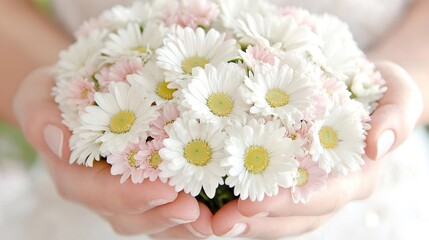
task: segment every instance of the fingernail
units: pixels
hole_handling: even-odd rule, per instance
[[[390,150],[394,143],[395,139],[395,135],[393,131],[391,130],[385,130],[380,136],[377,143],[377,158],[375,159],[379,159],[382,157]]]
[[[171,222],[175,224],[183,224],[192,222],[195,220],[176,219],[178,218],[170,218],[170,222]]]
[[[152,200],[147,203],[152,207],[160,206],[168,203],[172,202],[171,200],[161,199],[154,199],[156,200]]]
[[[240,235],[245,232],[247,228],[247,224],[243,223],[237,223],[225,234],[221,237],[236,237]]]
[[[199,232],[195,229],[193,228],[191,224],[186,224],[185,226],[188,231],[196,237],[201,238],[205,238],[210,237],[205,235],[204,235]]]
[[[62,157],[63,138],[64,138],[63,134],[61,130],[61,129],[54,125],[47,125],[43,131],[44,137],[44,139],[49,148],[54,154],[60,158]]]
[[[269,212],[260,212],[252,216],[254,218],[263,218],[269,216]]]

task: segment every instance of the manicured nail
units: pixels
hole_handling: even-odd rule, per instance
[[[62,157],[62,153],[63,141],[64,136],[61,130],[61,129],[54,125],[47,125],[43,131],[44,137],[44,139],[49,148],[54,154],[60,158]]]
[[[205,235],[204,235],[199,232],[195,229],[193,228],[191,224],[186,224],[185,226],[187,230],[191,233],[196,237],[201,238],[205,238],[210,237]]]
[[[152,200],[148,202],[149,205],[153,207],[159,206],[172,202],[171,200],[161,199],[154,199],[156,200]]]
[[[382,157],[390,150],[393,145],[395,141],[395,135],[393,131],[391,130],[385,130],[380,136],[377,143],[377,158],[375,159],[379,159]]]
[[[254,218],[263,218],[269,216],[269,212],[260,212],[252,216]]]
[[[171,222],[175,224],[183,224],[192,222],[195,220],[176,219],[178,218],[170,218],[170,222]]]
[[[221,237],[235,237],[239,236],[246,231],[247,227],[247,224],[243,223],[237,223],[225,234]]]

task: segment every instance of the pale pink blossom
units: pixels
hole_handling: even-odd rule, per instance
[[[82,76],[77,76],[72,82],[69,93],[68,104],[75,105],[77,105],[79,110],[81,111],[82,110],[87,106],[93,105],[94,101],[95,88],[94,87],[94,82],[88,80],[81,77]]]
[[[164,147],[163,142],[164,138],[160,137],[161,138],[156,138],[152,140],[145,143],[143,149],[136,154],[135,158],[141,162],[141,165],[144,170],[143,174],[144,178],[149,178],[150,181],[154,181],[159,178],[162,182],[166,182],[167,178],[160,178],[159,175],[160,171],[158,167],[162,160],[159,154],[159,150]]]
[[[291,7],[287,6],[287,7],[280,8],[278,11],[279,15],[284,16],[292,16],[298,25],[308,26],[313,32],[317,33],[317,22],[316,18],[312,17],[310,13],[306,10],[297,8],[295,7]]]
[[[248,67],[252,69],[256,66],[265,64],[274,65],[276,62],[276,58],[274,54],[268,49],[258,45],[253,46],[249,45],[246,50],[246,52],[240,51],[239,52],[244,62]]]
[[[165,23],[169,26],[174,25],[178,25],[182,27],[189,27],[195,29],[198,27],[206,27],[210,26],[213,21],[219,14],[219,9],[217,5],[210,0],[182,0],[180,4],[177,8],[170,9],[170,14]]]
[[[127,146],[125,150],[121,152],[117,152],[107,157],[107,162],[112,165],[111,170],[111,175],[122,175],[120,181],[123,184],[130,176],[133,183],[137,184],[138,183],[142,183],[144,179],[144,169],[142,166],[142,161],[135,158],[136,154],[141,150],[144,144],[131,144]]]
[[[336,96],[342,102],[350,98],[351,93],[348,91],[347,86],[345,83],[334,78],[326,76],[322,76],[321,80],[322,84],[322,87],[329,96]]]
[[[325,188],[327,184],[326,180],[328,176],[326,172],[321,169],[318,165],[318,163],[313,161],[309,155],[299,159],[298,176],[295,180],[295,185],[291,188],[291,192],[292,198],[294,203],[307,203],[313,194]]]
[[[173,122],[179,117],[180,113],[177,107],[172,103],[167,103],[159,110],[158,110],[160,114],[158,118],[150,124],[149,135],[154,138],[162,137],[166,137],[167,133],[165,131],[164,127]]]
[[[109,67],[103,67],[100,71],[96,78],[99,82],[100,88],[104,91],[106,90],[111,82],[127,82],[127,76],[133,74],[137,73],[143,69],[143,62],[139,57],[134,59],[124,59],[120,60],[114,64]]]
[[[302,146],[304,150],[308,148],[311,145],[312,141],[311,129],[312,125],[310,122],[304,121],[299,122],[301,123],[293,124],[289,124],[286,126],[286,132],[285,136],[295,141],[300,141]]]
[[[345,83],[334,78],[324,75],[320,78],[321,84],[321,90],[316,94],[312,98],[315,104],[314,107],[314,111],[312,117],[317,120],[325,118],[327,113],[327,107],[333,103],[334,99],[338,101],[343,102],[350,98],[350,94]]]

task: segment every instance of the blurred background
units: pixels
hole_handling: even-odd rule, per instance
[[[142,237],[124,238],[115,236],[107,224],[103,222],[94,214],[81,207],[63,200],[59,198],[52,183],[36,153],[17,129],[0,121],[0,240],[36,239],[50,240],[59,239],[63,240],[86,239],[142,239]],[[323,230],[295,239],[337,239],[345,233],[356,233],[348,239],[423,239],[427,239],[429,223],[429,191],[427,187],[429,180],[429,158],[413,159],[413,153],[417,156],[429,156],[428,152],[429,146],[420,143],[429,143],[428,129],[420,128],[402,148],[398,150],[386,170],[389,174],[383,177],[382,182],[383,188],[368,200],[350,204],[341,211],[338,216],[327,223]],[[49,0],[34,0],[35,4],[46,14],[50,14],[51,10]],[[354,224],[344,226],[342,219],[351,217]],[[401,226],[400,230],[391,226]],[[340,231],[338,225],[342,226]]]

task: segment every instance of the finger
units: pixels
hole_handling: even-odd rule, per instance
[[[322,216],[298,217],[290,217],[270,218],[266,217],[258,218],[256,217],[252,218],[241,215],[237,207],[237,201],[234,201],[227,204],[214,216],[212,225],[214,233],[218,236],[225,237],[236,237],[259,238],[267,239],[300,235],[311,231],[317,228],[333,215],[333,214]]]
[[[202,239],[207,238],[213,235],[212,229],[211,228],[211,224],[213,215],[207,207],[207,206],[199,202],[200,215],[196,221],[191,223],[180,225],[169,229],[160,233],[152,235],[153,238],[158,239]]]
[[[39,69],[32,73],[23,80],[16,94],[13,104],[13,109],[22,130],[26,138],[36,149],[53,158],[58,158],[67,159],[70,153],[66,140],[70,137],[70,132],[62,123],[61,115],[51,93],[54,82],[52,77],[50,68]],[[49,139],[45,139],[45,135],[49,135]]]
[[[372,115],[371,124],[372,128],[368,134],[366,144],[367,142],[366,155],[372,159],[378,159],[386,154],[389,150],[397,147],[407,138],[416,124],[422,112],[423,106],[423,101],[419,90],[408,73],[402,67],[390,62],[381,62],[376,66],[385,79],[388,89],[383,98],[380,100],[379,105]]]
[[[60,112],[51,95],[51,90],[54,83],[49,69],[43,69],[35,72],[23,81],[14,101],[14,110],[25,135],[31,144],[45,156],[44,160],[53,178],[59,193],[67,199],[82,203],[91,208],[106,213],[140,213],[161,204],[173,201],[178,196],[173,188],[158,181],[152,183],[147,181],[138,185],[128,182],[120,184],[119,178],[110,175],[110,166],[104,162],[97,163],[93,168],[67,164],[70,153],[68,142],[71,133],[62,123]],[[56,146],[49,146],[48,142],[52,144]],[[47,134],[45,129],[49,129]]]
[[[75,165],[71,165],[61,162],[47,159],[47,164],[57,186],[58,190],[63,197],[69,200],[83,204],[92,209],[105,215],[116,214],[136,214],[143,213],[155,207],[174,201],[177,197],[177,192],[170,186],[158,180],[153,182],[145,181],[140,184],[135,184],[128,180],[121,185],[119,176],[112,176],[110,172],[110,165],[104,162],[98,162],[91,168]]]
[[[283,217],[292,216],[320,216],[330,214],[337,211],[350,201],[369,197],[374,191],[377,186],[379,180],[379,176],[384,160],[374,162],[366,158],[364,167],[361,171],[352,173],[347,176],[332,177],[328,179],[326,189],[320,191],[315,193],[306,204],[300,203],[294,203],[289,189],[282,188],[277,196],[264,198],[262,201],[238,200],[238,208],[241,214],[248,217],[257,216]]]
[[[181,192],[175,201],[150,210],[142,214],[132,215],[119,215],[107,216],[106,218],[111,224],[114,229],[120,234],[125,235],[148,234],[153,234],[158,233],[175,226],[196,221],[200,214],[198,202],[195,198],[185,193]]]

